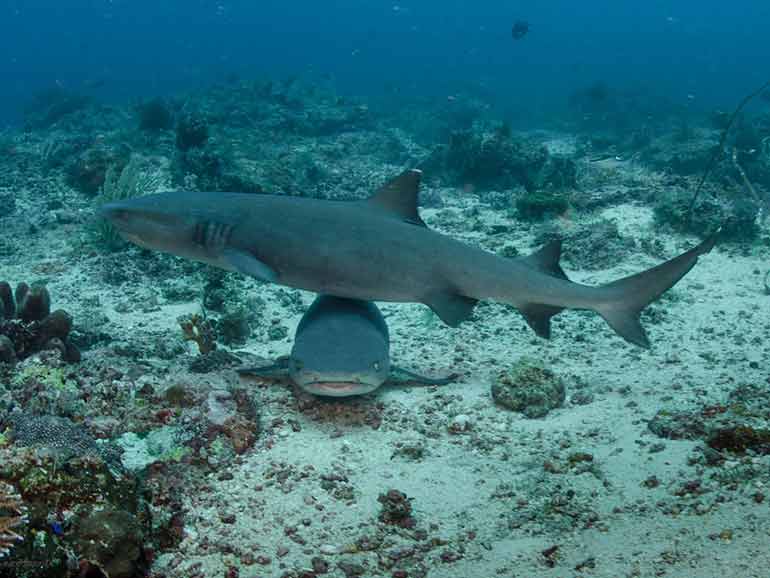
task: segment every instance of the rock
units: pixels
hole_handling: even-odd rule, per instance
[[[387,524],[391,524],[406,528],[411,528],[415,526],[415,521],[411,515],[412,509],[411,502],[407,495],[395,489],[390,489],[387,493],[382,494],[378,497],[378,501],[383,505],[379,517],[380,520]]]
[[[13,342],[5,335],[0,335],[0,362],[5,363],[15,363],[17,360]]]
[[[704,436],[706,432],[706,428],[703,420],[701,416],[693,413],[673,411],[661,410],[652,418],[648,424],[648,428],[655,434],[660,437],[667,439],[684,439],[688,440],[700,438]]]
[[[566,389],[562,379],[550,370],[529,360],[522,359],[508,371],[501,373],[496,382],[492,384],[491,389],[492,397],[497,404],[517,412],[522,412],[527,418],[535,418],[544,417],[551,410],[562,406],[566,397]]]

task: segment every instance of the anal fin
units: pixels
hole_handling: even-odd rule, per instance
[[[443,322],[451,327],[457,327],[461,322],[470,318],[473,310],[478,301],[475,299],[447,291],[432,294],[423,301]]]

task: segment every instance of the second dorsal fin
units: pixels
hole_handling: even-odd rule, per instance
[[[384,184],[367,202],[375,207],[399,216],[408,222],[421,226],[426,226],[418,214],[417,204],[420,182],[422,171],[415,169],[410,169]]]

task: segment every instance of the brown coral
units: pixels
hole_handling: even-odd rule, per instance
[[[216,350],[216,337],[214,329],[209,321],[203,316],[196,313],[183,316],[178,319],[183,334],[183,338],[187,341],[192,341],[196,343],[202,356]]]
[[[22,502],[21,497],[10,484],[0,482],[0,559],[8,555],[16,543],[23,541],[23,537],[17,532],[18,528],[27,522],[26,508]]]
[[[41,350],[58,349],[65,361],[74,363],[80,361],[80,351],[68,339],[73,323],[72,318],[67,312],[60,310],[51,311],[51,300],[48,290],[42,285],[34,285],[30,286],[23,282],[18,284],[15,293],[8,282],[2,281],[0,285],[0,362],[13,363]]]

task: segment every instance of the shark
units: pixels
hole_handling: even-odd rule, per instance
[[[481,299],[508,303],[518,310],[535,333],[545,339],[551,336],[551,318],[567,308],[597,312],[622,339],[641,347],[650,347],[650,340],[640,322],[640,311],[679,281],[716,243],[716,233],[688,250],[650,269],[596,287],[570,281],[560,265],[561,241],[554,241],[525,257],[509,259],[462,242],[429,228],[419,215],[418,202],[421,170],[409,169],[388,181],[366,200],[334,201],[292,196],[230,192],[171,192],[152,194],[105,204],[99,210],[124,238],[144,248],[162,251],[270,282],[317,293],[365,301],[416,302],[429,306],[445,324],[454,327],[471,317],[474,307]]]
[[[455,379],[455,374],[445,378],[431,378],[419,375],[392,364],[390,356],[390,339],[388,326],[379,308],[371,302],[319,294],[298,323],[291,353],[270,365],[237,369],[241,377],[252,377],[289,380],[302,390],[313,395],[327,397],[344,397],[361,395],[373,392],[387,382],[395,383],[399,380],[424,385],[444,385]]]

